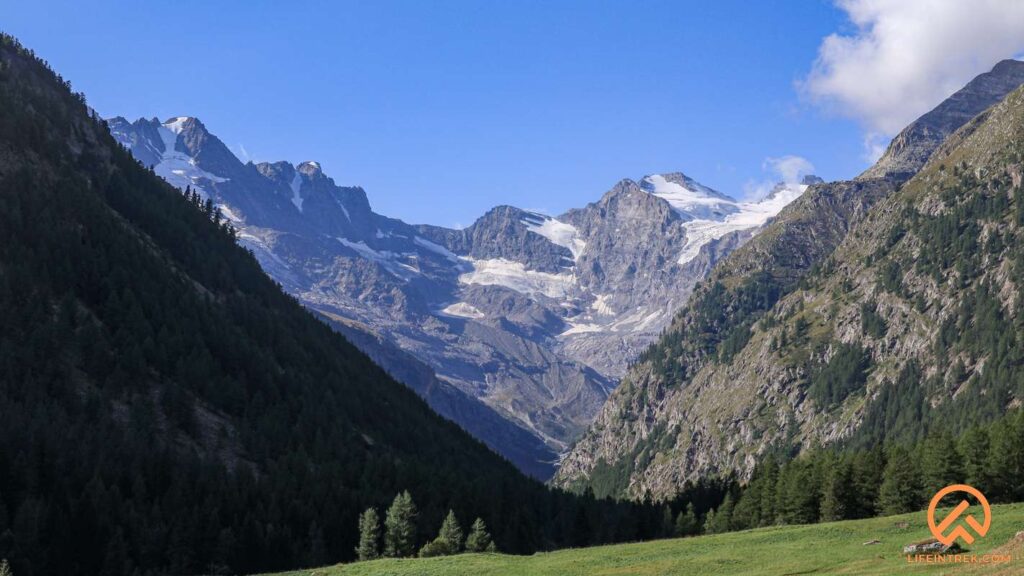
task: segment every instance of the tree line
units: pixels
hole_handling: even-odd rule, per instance
[[[826,522],[899,514],[921,510],[940,489],[952,484],[965,483],[977,488],[993,503],[1024,501],[1024,412],[1017,410],[987,425],[972,427],[958,437],[939,429],[915,444],[898,444],[857,451],[820,450],[783,462],[772,455],[758,464],[748,482],[742,485],[733,479],[724,480],[724,494],[714,507],[701,514],[694,509],[702,503],[682,497],[673,501],[674,535],[683,536],[732,531],[772,525]]]
[[[375,507],[369,508],[359,516],[359,543],[356,550],[358,560],[365,561],[380,558],[400,558],[413,556],[417,549],[416,533],[417,511],[409,491],[404,491],[395,497],[386,514],[383,535],[379,516]],[[463,539],[463,532],[453,509],[449,510],[436,537],[419,548],[418,555],[422,557],[444,556],[463,553],[497,552],[496,547],[482,518],[476,518],[467,537]]]

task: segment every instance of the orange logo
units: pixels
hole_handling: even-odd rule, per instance
[[[990,527],[991,519],[991,508],[985,496],[978,490],[966,484],[958,484],[945,487],[934,495],[930,502],[927,514],[928,523],[932,534],[940,542],[947,546],[951,545],[959,536],[967,544],[971,544],[974,540],[971,530],[979,537],[984,537]],[[955,492],[964,492],[972,496],[981,504],[984,515],[983,523],[979,523],[971,514],[963,518],[963,522],[967,527],[957,521],[970,505],[965,498],[940,522],[936,523],[936,509],[940,501],[947,495]],[[955,528],[948,530],[955,524]]]

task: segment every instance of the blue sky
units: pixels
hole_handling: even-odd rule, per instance
[[[244,160],[318,160],[337,183],[363,185],[376,211],[417,223],[465,226],[493,205],[509,204],[556,213],[594,201],[620,179],[678,170],[726,193],[741,197],[759,183],[776,179],[766,160],[793,154],[808,159],[825,179],[850,178],[866,166],[865,135],[879,136],[868,115],[833,94],[831,107],[800,86],[811,74],[824,39],[835,32],[863,39],[877,22],[859,22],[850,1],[748,2],[534,2],[444,1],[422,2],[131,2],[13,2],[2,0],[3,27],[52,64],[103,116],[197,116]],[[969,75],[992,65],[976,62]]]

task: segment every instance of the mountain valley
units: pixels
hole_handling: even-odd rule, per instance
[[[763,199],[741,203],[678,172],[619,182],[598,201],[556,217],[499,205],[462,231],[427,225],[415,226],[374,213],[362,188],[337,186],[315,162],[242,164],[197,118],[177,117],[166,121],[111,119],[110,131],[137,159],[173,184],[212,199],[268,273],[306,306],[319,313],[392,374],[422,395],[442,415],[452,419],[528,473],[543,480],[551,476],[560,457],[589,424],[634,357],[658,335],[701,278],[724,256],[745,242],[776,213],[820,179],[808,175],[802,182],[780,183]]]

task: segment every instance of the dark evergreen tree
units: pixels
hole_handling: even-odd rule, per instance
[[[819,506],[821,491],[821,486],[815,473],[814,464],[808,459],[797,459],[784,466],[780,477],[779,484],[783,489],[782,517],[787,524],[802,524],[816,522],[819,516]]]
[[[416,538],[416,524],[417,512],[411,496],[408,491],[403,491],[396,496],[392,504],[387,511],[385,520],[384,557],[399,558],[412,556],[415,552]]]
[[[922,492],[922,500],[926,502],[937,492],[943,488],[952,484],[961,483],[964,475],[961,463],[962,458],[958,451],[957,443],[948,432],[943,431],[928,436],[924,442],[920,451],[920,462],[919,466]]]
[[[362,513],[359,518],[359,543],[356,549],[357,558],[361,561],[373,560],[380,556],[380,521],[376,509],[371,507]]]
[[[661,537],[669,538],[673,536],[675,531],[675,524],[671,507],[667,504],[663,506],[662,514],[661,533]]]
[[[693,536],[699,534],[700,530],[700,525],[692,502],[687,504],[685,512],[680,512],[677,516],[675,526],[675,532],[676,536],[681,537]]]
[[[878,492],[882,481],[885,464],[884,452],[880,446],[873,450],[857,452],[853,458],[853,474],[855,495],[852,500],[853,508],[850,512],[850,518],[864,518],[875,516],[878,511]]]
[[[727,493],[721,504],[717,509],[710,512],[705,527],[705,533],[722,533],[730,531],[732,528],[731,524],[732,514],[734,507],[732,494]]]
[[[709,509],[704,518],[704,522],[702,528],[702,532],[706,534],[714,532],[715,526],[715,509]]]
[[[445,543],[448,548],[450,554],[456,554],[462,551],[463,545],[463,533],[461,528],[453,511],[450,509],[439,531],[438,539]]]
[[[879,504],[881,513],[887,515],[899,514],[919,510],[922,503],[919,475],[916,464],[908,451],[897,446],[889,453],[879,492]]]
[[[776,501],[776,494],[779,476],[779,468],[778,464],[774,458],[770,456],[762,467],[760,505],[759,526],[765,526],[775,523],[778,517],[778,512],[775,505]]]
[[[989,498],[1001,501],[1016,501],[1024,499],[1024,484],[1021,480],[1024,476],[1024,416],[1022,411],[1017,411],[1013,415],[998,422],[991,428],[989,455],[987,460],[986,477],[991,478]]]
[[[984,493],[989,493],[991,489],[991,481],[987,473],[986,465],[989,454],[989,439],[988,432],[984,427],[973,426],[960,439],[958,451],[962,457],[963,467],[963,478],[966,483],[979,489]]]
[[[857,492],[853,477],[853,466],[847,458],[840,458],[836,460],[827,461],[830,465],[827,470],[821,502],[821,521],[826,522],[844,520],[854,517],[857,506]]]
[[[466,551],[476,553],[488,551],[493,551],[494,545],[485,523],[481,518],[477,518],[474,522],[466,541]]]

